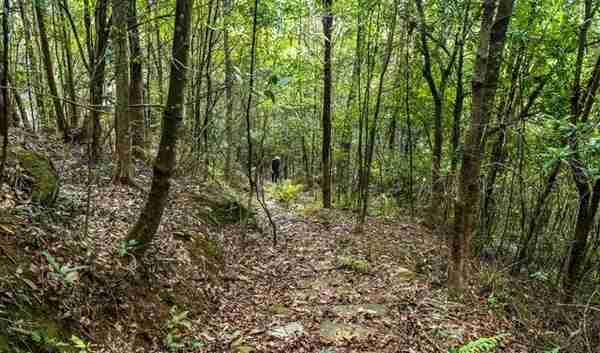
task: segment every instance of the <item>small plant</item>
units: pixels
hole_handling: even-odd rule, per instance
[[[536,272],[531,274],[530,277],[532,279],[540,281],[548,281],[549,277],[547,273],[543,271],[538,271]]]
[[[488,297],[487,302],[490,307],[496,307],[498,304],[498,300],[494,293],[493,293]]]
[[[119,247],[118,252],[119,252],[119,256],[123,257],[129,255],[133,249],[134,250],[139,244],[139,241],[135,239],[130,239],[128,240],[123,240],[123,241],[119,243]]]
[[[177,306],[173,306],[170,310],[170,319],[166,322],[165,327],[167,333],[164,340],[165,347],[172,352],[176,352],[186,350],[197,350],[201,348],[205,345],[204,342],[194,339],[186,338],[183,331],[192,329],[192,324],[189,318],[189,311],[182,311]]]
[[[59,263],[56,258],[55,258],[47,252],[43,252],[50,266],[51,271],[49,274],[50,278],[53,279],[58,280],[69,285],[75,283],[79,278],[79,271],[86,268],[86,266],[71,266]]]
[[[270,191],[274,196],[276,200],[283,203],[287,205],[296,200],[303,189],[303,184],[293,184],[290,180],[286,180],[281,183],[273,185]]]
[[[508,336],[505,334],[495,336],[491,337],[483,337],[476,340],[470,342],[460,347],[450,349],[449,353],[481,353],[490,352],[497,347],[502,340]]]
[[[340,267],[357,272],[362,273],[367,273],[369,269],[369,264],[366,260],[362,259],[358,259],[350,256],[340,256],[339,260],[340,264]]]
[[[90,344],[89,342],[86,342],[78,336],[72,335],[70,339],[74,348],[78,350],[78,353],[87,353],[89,352]]]
[[[68,344],[62,341],[57,337],[51,333],[46,329],[37,329],[31,332],[31,339],[37,346],[41,348],[45,348],[51,350],[55,350],[59,351],[69,346]]]
[[[499,271],[495,270],[491,268],[487,268],[481,271],[481,284],[486,287],[491,289],[495,293],[499,288],[505,288],[506,284],[506,279],[503,274]]]

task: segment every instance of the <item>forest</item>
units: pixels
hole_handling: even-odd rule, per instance
[[[600,0],[2,0],[0,63],[0,353],[39,352],[238,352],[407,352],[476,353],[487,352],[600,353],[600,108],[596,102],[600,85]]]

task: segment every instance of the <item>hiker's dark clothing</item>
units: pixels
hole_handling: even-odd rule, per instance
[[[277,183],[279,179],[280,173],[280,159],[273,159],[272,162],[271,167],[272,165],[272,182]]]

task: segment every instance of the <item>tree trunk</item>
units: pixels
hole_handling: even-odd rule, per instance
[[[370,172],[372,163],[376,139],[378,125],[381,108],[381,103],[383,91],[383,86],[386,72],[390,61],[393,48],[394,35],[398,8],[396,1],[394,4],[394,12],[390,29],[387,35],[387,39],[386,50],[384,56],[384,62],[380,74],[376,101],[374,111],[374,115],[366,148],[365,165],[364,177],[365,179],[365,186],[362,190],[363,193],[362,198],[362,205],[359,222],[359,230],[361,230],[365,222],[367,214],[369,190]]]
[[[102,127],[100,119],[103,101],[104,89],[105,69],[106,65],[105,54],[108,43],[109,31],[110,31],[107,19],[108,0],[101,0],[97,2],[94,15],[95,19],[95,25],[96,39],[89,62],[91,67],[90,80],[89,85],[91,109],[87,135],[91,137],[91,145],[92,150],[91,155],[93,161],[98,161],[101,155],[101,145]]]
[[[332,38],[333,16],[331,11],[333,0],[324,0],[325,13],[322,20],[323,24],[324,40],[324,59],[323,82],[323,101],[322,124],[323,133],[322,142],[322,184],[323,208],[331,208],[331,143],[332,99]]]
[[[581,266],[585,261],[589,233],[593,226],[600,201],[600,179],[594,182],[580,156],[578,136],[578,131],[574,130],[568,137],[568,141],[571,151],[568,162],[573,174],[573,180],[579,195],[579,200],[574,237],[565,262],[564,273],[562,278],[563,300],[567,302],[573,301],[577,285],[580,279]],[[584,19],[581,25],[578,40],[578,47],[575,68],[575,74],[571,92],[570,123],[574,126],[587,123],[595,100],[596,93],[600,84],[600,56],[596,60],[594,69],[586,85],[586,89],[582,92],[581,79],[587,44],[587,36],[595,11],[592,0],[586,0],[584,4]]]
[[[9,49],[9,31],[8,16],[10,8],[9,5],[9,0],[4,0],[3,4],[2,19],[2,27],[3,31],[2,42],[2,75],[0,79],[0,92],[0,106],[1,110],[0,123],[0,132],[2,135],[2,146],[0,166],[0,185],[3,185],[4,176],[4,172],[7,156],[8,141],[9,117],[9,96],[8,91]]]
[[[137,241],[139,253],[143,252],[152,241],[160,223],[166,205],[170,187],[170,181],[176,165],[176,155],[179,126],[182,120],[182,110],[186,80],[186,72],[188,57],[193,1],[187,0],[176,0],[176,6],[172,53],[171,69],[167,102],[163,115],[162,132],[158,153],[154,163],[152,185],[148,199],[135,226],[128,235],[128,239]]]
[[[33,42],[31,30],[31,23],[28,18],[26,10],[23,4],[23,0],[18,0],[18,4],[22,22],[25,40],[26,50],[26,55],[29,61],[28,70],[28,78],[30,79],[30,83],[34,82],[37,83],[41,81],[37,70],[38,65],[37,62],[37,58],[34,54],[34,48],[32,42]],[[33,84],[34,89],[36,111],[34,115],[33,102],[31,95],[29,97],[32,115],[32,123],[34,130],[37,128],[35,123],[33,117],[37,116],[37,121],[44,120],[45,110],[44,103],[39,89],[39,85]]]
[[[225,73],[225,93],[226,97],[225,128],[225,137],[226,141],[224,175],[226,180],[230,180],[233,149],[234,140],[233,139],[233,66],[231,58],[231,51],[229,43],[229,31],[228,26],[225,26],[223,34],[223,44]],[[231,0],[224,0],[224,15],[226,23],[230,22],[229,15],[231,11]]]
[[[40,42],[48,86],[53,101],[57,125],[66,142],[69,138],[69,133],[62,105],[62,101],[58,93],[50,50],[48,38],[45,25],[45,10],[41,1],[34,1],[34,7],[37,19],[40,38]]]
[[[143,81],[142,64],[143,56],[140,44],[140,38],[137,21],[137,17],[136,0],[129,0],[128,35],[130,46],[130,78],[129,97],[131,132],[132,130],[131,138],[132,148],[134,157],[145,160],[145,132],[143,98]]]
[[[470,244],[475,221],[474,213],[479,199],[479,180],[482,155],[485,147],[481,144],[482,135],[487,123],[487,118],[494,102],[498,76],[506,35],[513,7],[513,0],[500,0],[496,10],[495,0],[485,0],[483,4],[483,10],[480,33],[480,40],[472,76],[472,93],[471,122],[465,140],[465,145],[458,194],[455,204],[455,212],[449,269],[448,274],[448,284],[450,289],[458,291],[463,289],[468,279],[468,272],[467,263],[470,256]]]
[[[112,18],[113,22],[112,35],[112,43],[114,59],[115,87],[116,104],[115,105],[115,124],[116,140],[117,164],[113,182],[126,185],[132,182],[130,122],[129,115],[129,67],[127,37],[127,23],[129,0],[112,0]]]
[[[75,82],[73,70],[73,64],[72,53],[70,45],[70,39],[66,29],[66,25],[63,18],[61,25],[63,40],[63,48],[65,56],[67,66],[66,75],[66,89],[70,102],[68,103],[70,119],[70,123],[69,125],[71,129],[75,129],[78,127],[79,119],[79,112],[78,108],[76,104],[77,98],[75,87]]]
[[[212,80],[211,69],[212,71],[212,63],[214,40],[214,28],[218,13],[219,2],[218,1],[214,3],[214,9],[210,10],[206,29],[207,33],[206,39],[207,41],[206,45],[207,49],[206,56],[206,64],[204,65],[205,73],[206,88],[207,90],[203,125],[204,161],[204,178],[208,177],[209,172],[210,154],[210,124],[212,119],[213,103]],[[213,6],[212,0],[210,6]]]

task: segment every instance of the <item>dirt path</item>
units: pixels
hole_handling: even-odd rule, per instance
[[[281,241],[276,249],[272,247],[270,236],[262,237],[251,235],[245,249],[227,256],[229,277],[237,279],[230,283],[222,299],[219,313],[211,320],[208,341],[214,342],[206,351],[263,352],[442,352],[474,338],[497,335],[507,331],[507,323],[499,321],[485,306],[449,302],[443,284],[444,268],[439,241],[417,225],[381,219],[369,219],[364,234],[353,234],[351,214],[335,210],[328,213],[296,207],[291,210],[269,200]],[[510,338],[505,338],[506,344],[510,344]]]

